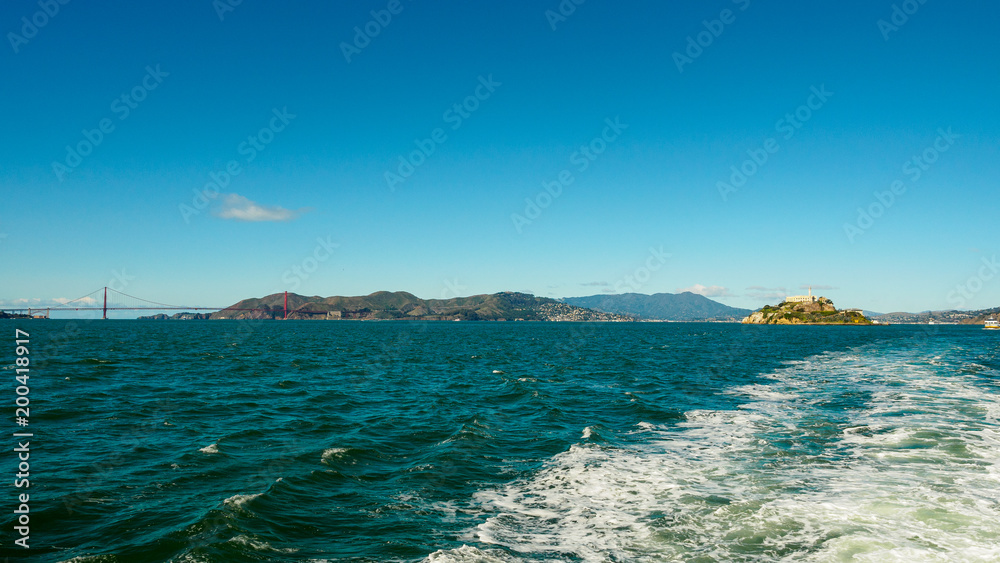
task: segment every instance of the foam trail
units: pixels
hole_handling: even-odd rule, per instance
[[[571,557],[586,561],[659,561],[673,558],[726,561],[1000,561],[1000,431],[996,387],[962,370],[962,349],[892,350],[865,348],[848,353],[824,354],[768,374],[769,382],[730,389],[748,401],[735,411],[692,411],[677,427],[661,430],[644,423],[636,430],[651,437],[643,446],[625,449],[588,444],[575,446],[555,457],[532,478],[478,493],[473,501],[490,516],[468,534],[467,540],[482,547],[495,546],[525,557]]]

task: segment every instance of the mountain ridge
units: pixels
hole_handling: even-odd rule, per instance
[[[304,296],[292,293],[287,293],[288,305],[287,318],[295,320],[308,319],[343,320],[472,320],[495,321],[513,320],[536,321],[587,321],[622,322],[635,320],[629,316],[591,310],[550,299],[517,292],[504,292],[446,299],[422,299],[408,292],[378,291],[365,296]],[[224,309],[209,315],[209,319],[285,319],[285,293],[275,293],[264,297],[244,299]]]
[[[668,293],[642,294],[638,293],[608,294],[579,297],[563,298],[562,301],[569,304],[606,312],[633,316],[645,320],[688,321],[726,321],[737,322],[752,312],[752,310],[732,307],[719,303],[704,296],[688,292],[682,292],[677,294]]]

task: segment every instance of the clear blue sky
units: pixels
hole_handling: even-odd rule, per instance
[[[926,1],[887,1],[764,2],[759,0],[621,3],[587,0],[563,18],[558,1],[244,2],[219,15],[223,1],[85,3],[77,0],[48,16],[37,1],[3,2],[0,95],[5,111],[0,177],[0,300],[75,298],[124,276],[126,293],[168,303],[215,306],[284,290],[311,295],[355,295],[404,289],[424,298],[518,290],[557,298],[623,290],[653,293],[693,288],[729,305],[755,308],[812,283],[839,305],[882,311],[1000,306],[997,179],[1000,175],[1000,42],[997,3]],[[202,203],[195,196],[233,161],[237,173]],[[417,150],[417,139],[429,153],[411,173],[399,160]],[[734,166],[753,172],[736,191],[728,190]],[[572,183],[544,192],[562,173]],[[897,181],[890,205],[878,203]],[[859,207],[879,216],[859,219]],[[526,198],[546,206],[527,210]],[[325,250],[317,238],[339,245]]]

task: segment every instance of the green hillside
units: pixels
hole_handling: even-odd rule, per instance
[[[366,296],[339,296],[325,297],[288,294],[288,319],[336,320],[340,319],[355,320],[474,320],[497,321],[505,320],[544,321],[628,321],[632,318],[622,315],[594,311],[553,300],[515,292],[506,292],[448,299],[422,299],[408,292],[379,291]],[[284,293],[278,293],[259,298],[246,299],[211,315],[211,319],[284,318]]]
[[[649,295],[633,293],[596,295],[581,297],[564,298],[563,302],[578,306],[606,312],[632,316],[642,319],[680,321],[703,321],[708,320],[737,321],[750,314],[750,310],[730,307],[694,293],[684,292],[678,294],[660,293]]]

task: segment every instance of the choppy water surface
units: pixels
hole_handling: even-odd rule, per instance
[[[10,547],[14,519],[4,516],[3,555],[27,561],[837,561],[1000,561],[1000,407],[997,402],[1000,334],[971,327],[780,327],[704,324],[428,323],[161,321],[51,321],[0,321],[9,342],[2,364],[12,381],[14,326],[32,334],[31,556]],[[2,470],[13,478],[15,458],[7,453]],[[5,502],[12,510],[16,489],[9,486]]]

